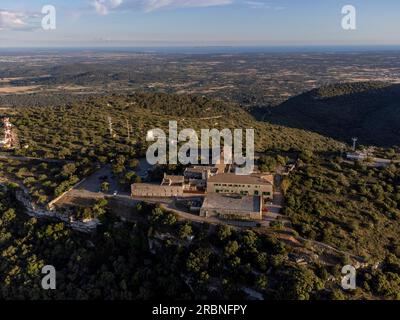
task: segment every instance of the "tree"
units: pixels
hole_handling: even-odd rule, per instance
[[[242,241],[245,246],[250,250],[256,249],[258,240],[259,240],[257,234],[250,230],[246,230],[242,236]]]
[[[129,167],[135,170],[138,166],[139,165],[139,161],[136,159],[133,159],[129,160]]]
[[[101,191],[103,192],[107,192],[109,191],[110,183],[105,181],[105,183],[104,181],[101,185]]]
[[[211,254],[212,253],[208,250],[203,248],[200,248],[195,251],[190,253],[188,258],[186,262],[186,266],[188,271],[198,273],[202,270],[208,270],[209,258]]]
[[[313,156],[313,152],[310,150],[303,150],[300,154],[300,159],[303,161],[307,163],[308,162],[312,160]]]
[[[75,164],[73,163],[68,163],[62,167],[61,175],[67,178],[75,174],[75,173],[77,169]]]
[[[269,156],[262,156],[259,161],[259,167],[262,172],[270,172],[274,171],[277,165],[277,161],[273,157]]]
[[[159,206],[155,206],[157,207],[153,208],[149,217],[149,219],[152,224],[155,224],[159,222],[162,218],[164,214],[164,213],[163,209]]]
[[[225,247],[224,251],[226,256],[229,257],[234,256],[238,251],[240,247],[237,241],[230,241]]]
[[[15,209],[11,208],[7,210],[3,213],[3,215],[0,221],[3,221],[4,224],[7,225],[14,221],[16,217],[16,214]],[[1,222],[0,225],[1,227]]]
[[[108,201],[105,199],[101,199],[96,202],[96,203],[93,207],[93,212],[96,218],[101,218],[106,212],[106,208],[108,204]]]
[[[304,267],[298,268],[292,270],[289,275],[286,282],[285,281],[286,286],[280,289],[284,291],[284,296],[290,299],[299,300],[309,300],[313,291],[321,288],[321,283],[320,279],[316,276],[312,270]]]
[[[266,290],[268,287],[268,279],[266,275],[262,274],[258,276],[255,284],[258,289],[262,290]]]
[[[182,239],[188,239],[191,235],[192,237],[192,226],[188,223],[186,223],[182,225],[179,230],[179,237]]]
[[[265,252],[261,252],[263,253],[258,254],[256,259],[257,261],[258,267],[263,271],[267,271],[268,265],[268,256]]]
[[[230,226],[226,225],[218,225],[217,228],[217,235],[219,240],[223,241],[228,238],[232,235],[232,228]]]
[[[176,214],[172,213],[167,213],[164,218],[163,222],[165,225],[172,226],[176,224],[177,222],[177,218]]]

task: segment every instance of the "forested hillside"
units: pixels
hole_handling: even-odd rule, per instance
[[[159,298],[179,300],[202,299],[248,299],[244,289],[252,288],[268,299],[295,299],[344,298],[343,294],[338,291],[338,286],[328,281],[329,274],[339,277],[338,269],[314,264],[302,268],[287,258],[292,250],[273,237],[249,231],[238,231],[226,226],[218,226],[215,231],[209,224],[195,225],[178,221],[175,215],[164,211],[158,206],[139,204],[131,214],[144,218],[138,223],[123,223],[107,214],[101,227],[94,234],[82,234],[68,228],[62,223],[39,220],[26,216],[14,197],[12,189],[0,187],[0,198],[0,299],[68,299],[79,300],[94,299],[115,300],[150,299]],[[57,290],[46,291],[41,288],[42,268],[45,264],[55,266],[57,273]]]
[[[376,82],[367,82],[363,83],[347,83],[322,87],[292,98],[279,106],[269,109],[264,116],[265,121],[294,128],[299,128],[312,131],[327,136],[347,142],[351,141],[351,137],[358,137],[361,144],[366,145],[374,145],[388,147],[395,145],[400,145],[400,85],[392,85]]]
[[[400,299],[400,243],[398,237],[400,230],[400,164],[393,164],[386,168],[376,168],[360,164],[353,164],[345,161],[333,154],[315,155],[309,154],[300,161],[298,169],[284,183],[284,188],[286,201],[284,210],[284,214],[290,218],[293,226],[303,237],[328,244],[345,251],[361,256],[369,266],[366,270],[359,271],[357,282],[361,288],[374,296],[379,296],[389,299]]]
[[[140,204],[130,213],[137,218],[137,222],[123,223],[109,214],[107,204],[101,211],[102,226],[92,235],[80,234],[57,222],[29,218],[14,197],[15,184],[0,188],[0,283],[0,298],[67,299],[131,299],[168,298],[179,299],[228,298],[239,299],[246,298],[245,289],[250,288],[262,294],[265,299],[287,299],[398,298],[399,278],[399,243],[396,237],[399,231],[399,166],[394,164],[386,169],[376,169],[348,163],[337,157],[343,145],[337,141],[312,132],[259,122],[237,105],[197,96],[144,93],[133,94],[94,97],[50,107],[36,106],[15,109],[11,118],[18,131],[22,148],[17,151],[17,155],[68,160],[61,165],[45,165],[7,159],[0,167],[4,175],[19,178],[38,202],[45,202],[93,171],[98,164],[113,163],[113,173],[130,176],[147,147],[145,140],[147,130],[155,128],[168,129],[168,120],[177,120],[179,128],[232,128],[255,128],[256,149],[261,152],[270,150],[278,154],[289,149],[300,157],[299,166],[283,184],[286,199],[284,211],[297,233],[286,229],[279,223],[264,232],[235,230],[229,227],[192,224],[181,221],[173,214],[153,205]],[[347,294],[340,289],[340,266],[349,263],[348,254],[358,255],[368,265],[359,270],[360,288]],[[46,264],[54,265],[58,272],[59,286],[57,292],[47,292],[40,289],[41,267]],[[314,100],[335,99],[328,86],[314,93]],[[311,243],[315,240],[332,245],[343,251],[327,253]],[[280,239],[278,235],[293,233],[291,245]],[[299,257],[306,257],[306,265],[298,264]],[[360,86],[356,94],[370,94]],[[113,124],[113,137],[109,131],[109,116]],[[346,85],[338,94],[348,93],[350,89]],[[372,95],[387,89],[376,87]],[[301,239],[297,234],[312,241]]]
[[[291,149],[298,150],[308,149],[313,150],[337,150],[341,148],[341,143],[308,131],[287,128],[257,121],[237,105],[194,96],[142,93],[128,95],[116,95],[104,97],[94,97],[85,101],[78,101],[62,106],[17,108],[12,119],[13,123],[18,127],[21,144],[27,147],[18,151],[18,154],[44,157],[49,158],[74,159],[86,157],[103,162],[113,159],[116,153],[122,151],[128,153],[140,149],[145,150],[146,144],[145,139],[147,131],[156,128],[162,128],[168,131],[168,121],[173,120],[178,121],[178,129],[191,128],[196,130],[217,128],[218,129],[229,128],[254,129],[256,149],[260,152],[270,148],[287,150]],[[110,139],[108,117],[112,119],[115,137]],[[132,126],[129,142],[128,140],[127,125]]]

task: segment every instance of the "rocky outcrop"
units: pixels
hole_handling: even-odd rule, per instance
[[[17,201],[21,203],[25,209],[27,214],[32,217],[39,218],[48,218],[58,220],[63,222],[74,230],[87,233],[95,231],[100,222],[98,219],[87,220],[83,221],[77,221],[71,218],[69,215],[57,212],[58,211],[50,211],[39,208],[32,202],[28,191],[23,185],[19,184],[20,188],[15,191],[15,196]]]

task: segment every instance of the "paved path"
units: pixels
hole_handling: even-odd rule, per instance
[[[121,187],[117,179],[114,175],[112,171],[112,164],[107,164],[85,179],[85,181],[75,188],[71,190],[60,199],[56,203],[66,201],[67,203],[74,198],[80,198],[97,199],[105,197],[114,195],[115,194],[121,198],[130,199],[130,192]],[[146,179],[148,175],[148,172],[152,167],[145,158],[144,158],[139,161],[139,165],[136,171],[137,175],[141,177],[142,179]],[[106,193],[101,191],[101,185],[103,181],[107,181],[109,184],[109,189]]]
[[[278,220],[282,221],[286,223],[290,223],[290,222],[287,217],[281,214],[281,211],[283,207],[284,197],[280,189],[282,177],[280,174],[276,174],[275,179],[275,189],[277,189],[274,193],[274,198],[272,203],[271,203],[267,206],[268,212],[264,213],[263,216],[263,220],[260,224],[264,227],[269,227],[271,222],[277,221]]]
[[[112,165],[108,164],[99,169],[94,173],[85,179],[85,181],[76,188],[77,190],[95,193],[101,192],[101,184],[106,180],[109,184],[109,190],[103,194],[107,195],[112,195],[115,191],[119,194],[128,195],[129,193],[123,190],[119,184],[117,178],[114,177],[112,170]]]
[[[347,255],[352,258],[357,260],[360,262],[364,262],[365,260],[363,257],[355,255],[354,254],[347,251],[344,251],[327,244],[322,242],[317,241],[304,238],[300,236],[296,236],[296,239],[306,242],[308,242],[316,246],[319,246],[324,248],[335,252],[340,254]]]
[[[176,207],[173,199],[163,199],[159,198],[149,199],[150,198],[142,199],[134,199],[128,194],[119,194],[115,196],[111,196],[108,194],[100,192],[93,192],[89,190],[73,189],[63,197],[74,199],[79,198],[89,200],[93,199],[110,198],[121,201],[133,206],[142,201],[153,203],[159,203],[164,208],[177,214],[181,218],[190,221],[200,223],[207,223],[212,225],[225,224],[230,224],[226,221],[223,221],[215,217],[209,217],[207,218],[198,216],[198,215],[185,212]],[[347,255],[361,262],[364,262],[364,258],[336,248],[330,245],[298,236],[295,237],[295,239],[310,243],[341,254]],[[264,227],[269,227],[269,223],[279,217],[286,218],[278,213],[272,213],[268,216],[266,216],[261,224]],[[272,206],[277,209],[282,205],[283,197],[279,197],[280,192],[277,192],[277,195]],[[100,170],[90,177],[95,179],[110,168],[101,168],[104,170]],[[29,194],[27,189],[19,182],[14,181],[19,184],[26,194]],[[122,213],[119,216],[129,219],[129,215]],[[5,182],[11,180],[0,177],[0,182],[4,181]],[[91,186],[91,182],[87,185]],[[237,224],[236,227],[240,227]]]

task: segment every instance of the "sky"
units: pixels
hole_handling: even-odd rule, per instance
[[[337,45],[400,45],[400,0],[211,0],[47,0],[0,0],[0,47],[99,47],[172,46],[308,46]],[[346,5],[352,5],[356,10],[356,30],[343,30],[342,25],[342,8]],[[43,30],[41,22],[44,16],[41,9],[45,5],[52,5],[56,10],[56,30]]]

